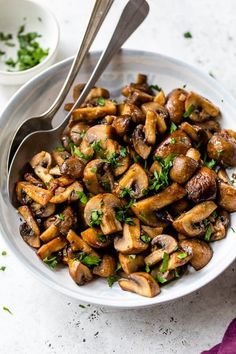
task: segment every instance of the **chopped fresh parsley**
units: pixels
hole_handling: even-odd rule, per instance
[[[86,309],[86,306],[82,304],[79,304],[79,307],[84,309],[85,307]]]
[[[213,232],[213,230],[211,226],[209,226],[206,231],[204,238],[206,241],[210,241],[211,236]]]
[[[13,35],[11,34],[5,34],[2,32],[0,32],[0,41],[7,41],[12,39],[13,37]]]
[[[176,143],[176,139],[175,138],[171,138],[170,140],[170,144],[175,144]]]
[[[203,165],[208,167],[208,168],[212,169],[216,166],[217,162],[216,160],[212,159],[209,161],[207,161],[207,155],[205,152],[203,160]]]
[[[105,243],[107,242],[107,239],[105,235],[101,234],[97,234],[97,238],[98,238],[100,242]]]
[[[114,283],[118,281],[119,277],[115,275],[113,276],[111,276],[107,278],[107,282],[110,288],[111,287],[112,287]]]
[[[171,122],[170,131],[170,133],[172,133],[177,130],[177,127],[175,123],[173,122]]]
[[[116,214],[116,219],[121,222],[125,223],[129,225],[135,225],[135,224],[132,219],[131,217],[127,217],[126,215],[127,209],[118,208]]]
[[[57,259],[57,257],[55,256],[50,258],[47,257],[43,259],[43,262],[47,264],[50,268],[54,269],[57,265],[58,264]]]
[[[76,194],[77,194],[79,198],[81,203],[85,205],[86,203],[87,205],[88,199],[88,198],[85,193],[81,191],[77,191]]]
[[[149,88],[150,89],[156,90],[157,91],[159,92],[163,89],[157,85],[150,85]]]
[[[115,271],[117,272],[122,269],[122,267],[120,263],[121,262],[117,262],[116,270]]]
[[[106,98],[101,97],[97,98],[97,104],[101,106],[104,106],[105,104],[105,99]]]
[[[85,160],[87,160],[91,159],[92,156],[90,155],[86,155],[79,150],[76,146],[74,146],[73,153],[77,156]]]
[[[0,269],[0,271],[5,271],[6,267],[7,266],[1,266]]]
[[[150,243],[151,239],[151,237],[145,234],[143,235],[141,235],[140,238],[144,243]]]
[[[2,250],[2,256],[6,256],[7,254],[8,253],[4,250],[3,252]]]
[[[99,210],[93,210],[91,214],[91,217],[89,225],[92,226],[97,226],[95,225],[99,226],[101,224],[102,220],[103,212]]]
[[[130,197],[131,199],[134,195],[134,193],[132,189],[130,188],[128,188],[126,187],[122,189],[119,195],[121,198]]]
[[[122,146],[120,148],[120,156],[122,157],[126,157],[127,153],[127,151],[126,147]]]
[[[145,272],[150,273],[151,270],[149,265],[147,263],[145,267]]]
[[[90,167],[90,172],[95,173],[97,172],[97,168],[96,167],[92,167],[91,169]]]
[[[235,229],[232,227],[231,226],[231,230],[235,233],[236,233]]]
[[[188,31],[183,34],[184,38],[185,38],[189,39],[193,37],[191,33],[191,32]]]
[[[15,47],[15,44],[11,42],[5,42],[5,45],[9,47]]]
[[[187,109],[183,115],[184,119],[185,118],[191,117],[190,116],[196,108],[196,106],[194,105],[190,105]]]
[[[89,266],[94,266],[92,265],[96,266],[100,264],[101,260],[101,259],[95,256],[89,255],[85,254],[87,253],[82,252],[80,255],[78,260],[82,263]]]
[[[155,278],[159,283],[163,284],[167,282],[167,279],[166,279],[160,275],[158,274],[156,274]]]
[[[5,306],[3,306],[3,310],[7,312],[12,315],[12,313],[9,308],[8,308]]]
[[[100,143],[100,141],[96,141],[96,140],[92,142],[91,146],[93,149],[98,155],[103,157],[103,149]]]
[[[1,50],[0,51],[0,56],[3,56],[6,52]]]
[[[103,188],[106,192],[110,192],[111,190],[111,186],[109,182],[107,181],[102,181],[101,184]]]
[[[105,159],[104,158],[104,162],[108,163],[109,164],[114,168],[116,168],[120,166],[120,163],[116,160],[121,156],[118,153],[114,152],[112,153]]]
[[[163,260],[160,268],[160,272],[163,273],[165,273],[166,272],[168,268],[169,258],[169,254],[165,252],[164,251]]]
[[[55,150],[53,151],[58,152],[64,152],[65,150],[66,149],[62,146],[59,146],[53,149]]]
[[[186,252],[182,252],[178,254],[177,257],[178,258],[181,260],[182,259],[186,258],[188,256]]]
[[[60,214],[56,214],[56,216],[59,220],[64,221],[65,220],[65,216],[61,213]]]
[[[155,157],[155,161],[156,159],[160,164],[162,168],[161,167],[161,171],[159,174],[156,170],[154,173],[154,175],[153,179],[150,180],[149,190],[152,190],[157,191],[166,187],[169,185],[169,171],[173,164],[173,160],[174,156],[175,155],[171,154],[164,159],[163,159],[159,157]]]

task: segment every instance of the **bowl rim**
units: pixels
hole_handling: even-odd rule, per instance
[[[232,256],[224,260],[224,263],[221,267],[221,269],[206,275],[202,280],[200,285],[193,283],[189,289],[182,291],[167,298],[162,300],[161,302],[147,302],[151,299],[146,297],[143,303],[134,303],[136,302],[126,304],[126,302],[115,299],[101,299],[97,300],[95,296],[86,294],[79,294],[79,299],[76,292],[76,291],[66,288],[55,281],[49,278],[39,270],[29,263],[22,253],[19,253],[8,237],[1,223],[0,224],[0,230],[3,238],[9,248],[19,261],[24,264],[25,267],[30,270],[34,277],[40,280],[44,284],[48,286],[52,289],[77,300],[101,306],[105,306],[113,308],[128,309],[146,308],[149,307],[163,304],[186,296],[198,290],[212,281],[225,271],[236,258],[236,254],[232,254]],[[230,92],[225,89],[220,82],[217,81],[205,72],[188,63],[170,56],[150,51],[145,51],[125,49],[121,49],[119,55],[142,55],[158,57],[169,62],[189,69],[200,75],[214,85],[214,87],[222,93],[227,101],[236,108],[236,101]],[[59,67],[65,65],[73,60],[73,55],[53,65],[37,75],[26,83],[14,94],[0,114],[0,119],[4,115],[8,108],[14,101],[18,95],[21,95],[25,88],[36,80],[47,75],[50,70],[55,70]],[[93,51],[88,54],[92,56],[97,56],[102,53],[99,51]]]
[[[25,75],[31,74],[35,71],[37,71],[43,68],[55,55],[58,49],[60,38],[60,30],[59,23],[56,17],[52,11],[46,6],[42,5],[38,2],[34,0],[17,0],[22,2],[34,4],[36,7],[40,8],[46,13],[48,17],[50,17],[53,22],[55,26],[56,31],[55,32],[54,41],[55,43],[53,47],[53,50],[49,51],[49,54],[38,64],[31,68],[21,71],[12,71],[0,70],[0,74],[1,76],[10,77],[17,77],[17,76],[21,77]]]

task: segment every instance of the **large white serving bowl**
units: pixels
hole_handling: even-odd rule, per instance
[[[53,288],[67,295],[86,302],[123,308],[133,308],[149,306],[176,299],[194,291],[211,281],[226,269],[236,257],[236,234],[230,228],[227,237],[223,240],[212,243],[214,255],[210,263],[200,271],[196,272],[191,268],[181,279],[172,282],[162,287],[161,294],[153,298],[147,298],[121,290],[116,282],[112,288],[108,287],[106,280],[102,279],[95,280],[87,285],[80,287],[75,284],[69,276],[67,268],[52,271],[42,262],[38,258],[33,251],[22,239],[19,233],[19,218],[16,211],[8,201],[6,180],[7,176],[7,155],[11,139],[18,125],[26,118],[45,111],[58,92],[72,63],[72,58],[68,58],[48,69],[30,81],[15,94],[0,117],[0,142],[1,146],[0,167],[1,174],[0,185],[0,225],[2,236],[16,256],[29,270],[43,282]],[[226,90],[216,81],[208,75],[189,65],[175,59],[158,54],[136,51],[123,50],[113,58],[112,62],[100,79],[98,84],[109,89],[113,97],[119,97],[121,87],[134,80],[138,72],[148,74],[150,83],[159,85],[167,92],[174,88],[186,85],[187,90],[195,90],[208,98],[221,108],[222,116],[222,126],[229,128],[235,128],[236,102]],[[99,56],[99,53],[93,53],[88,58],[76,82],[85,82],[92,70]],[[65,115],[62,108],[58,114],[57,122]],[[236,215],[232,215],[232,227],[236,227]]]

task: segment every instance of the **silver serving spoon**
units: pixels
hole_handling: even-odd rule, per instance
[[[59,127],[45,131],[38,131],[30,134],[22,141],[15,154],[11,163],[8,176],[8,192],[11,203],[15,206],[17,205],[15,194],[15,183],[21,179],[26,163],[37,153],[42,150],[50,151],[58,144],[62,132],[67,124],[72,111],[77,107],[81,105],[87,96],[90,90],[95,84],[115,54],[121,47],[124,43],[143,21],[146,17],[149,11],[149,4],[144,0],[129,0],[122,13],[118,23],[106,48],[103,52],[91,76],[77,101],[76,102]]]
[[[41,115],[36,117],[32,117],[25,120],[20,126],[16,132],[12,140],[11,145],[10,151],[8,157],[8,166],[9,166],[16,151],[18,147],[24,138],[31,133],[36,131],[43,130],[48,130],[53,128],[52,121],[56,113],[61,106],[74,81],[95,38],[101,26],[104,21],[109,10],[114,1],[115,0],[96,0],[84,37],[80,47],[75,57],[68,74],[66,79],[58,95],[53,103],[49,109]]]

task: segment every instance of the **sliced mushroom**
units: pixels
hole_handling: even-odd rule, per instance
[[[136,254],[140,253],[144,251],[148,248],[148,244],[143,242],[140,238],[141,234],[140,227],[140,223],[139,219],[135,218],[131,218],[132,222],[132,225],[126,224],[124,224],[123,229],[123,236],[119,238],[119,237],[115,238],[114,243],[114,248],[119,252],[120,252],[124,254]]]
[[[145,266],[144,257],[143,255],[127,255],[120,253],[119,254],[119,261],[123,270],[126,274],[130,274],[136,272],[141,268]]]
[[[122,152],[122,146],[118,144],[118,142],[114,140],[110,139],[108,139],[106,143],[106,150],[105,155],[108,161],[111,165],[111,167],[115,176],[118,176],[124,173],[128,168],[130,164],[130,157],[128,153],[126,147],[124,155]]]
[[[202,128],[207,132],[209,138],[215,133],[220,131],[220,123],[215,120],[207,120],[207,121],[195,123],[198,125]]]
[[[145,102],[149,102],[153,101],[153,96],[150,94],[146,92],[144,92],[147,91],[145,86],[144,85],[145,89],[145,91],[143,91],[144,90],[139,89],[143,87],[140,85],[132,84],[127,86],[122,89],[122,94],[126,97],[128,97],[128,102],[130,102],[134,104],[140,104]]]
[[[148,265],[153,265],[161,261],[163,258],[164,253],[168,253],[169,254],[173,252],[177,249],[178,245],[177,242],[172,236],[164,234],[160,234],[153,238],[151,243],[152,247],[152,251],[149,255],[145,257],[145,263]]]
[[[67,235],[67,239],[69,242],[73,251],[81,251],[89,255],[99,257],[96,251],[95,251],[79,236],[72,230],[69,230],[68,234]]]
[[[190,263],[193,267],[197,271],[201,269],[207,265],[210,261],[213,255],[213,252],[209,244],[201,240],[192,239],[188,239],[186,240],[180,241],[180,247],[188,254],[192,255],[192,258],[190,259]]]
[[[217,176],[215,172],[209,168],[205,166],[201,168],[200,168],[198,172],[188,181],[185,187],[188,194],[188,199],[196,203],[197,203],[204,200],[212,200],[216,198],[217,188],[216,180]]]
[[[57,204],[62,203],[66,201],[75,201],[79,199],[79,196],[77,192],[82,192],[83,190],[83,189],[82,185],[78,182],[77,181],[75,182],[66,188],[59,187],[59,188],[55,190],[55,194],[50,200],[51,203],[53,203]]]
[[[54,149],[52,153],[53,160],[54,160],[59,167],[63,164],[65,160],[69,158],[71,156],[68,151],[59,151],[56,149]],[[50,171],[51,173],[51,170]]]
[[[180,130],[176,130],[171,134],[166,137],[157,147],[155,151],[154,155],[163,158],[165,158],[171,154],[175,155],[179,155],[181,154],[185,155],[189,148],[191,148],[191,142],[189,138],[184,132]]]
[[[144,225],[141,225],[141,228],[144,234],[146,234],[153,239],[156,236],[160,234],[162,234],[164,227],[152,227]]]
[[[115,131],[118,136],[123,137],[127,134],[129,133],[131,125],[132,120],[130,116],[128,115],[123,115],[119,116],[115,116],[113,120],[112,125],[114,127]]]
[[[71,117],[71,122],[78,121],[93,121],[103,117],[106,115],[111,114],[111,115],[116,114],[116,105],[110,100],[104,99],[105,102],[103,106],[97,105],[99,106],[93,107],[78,108],[73,111]]]
[[[167,126],[166,122],[169,116],[168,113],[167,109],[161,105],[155,102],[150,102],[142,105],[142,110],[147,116],[147,112],[150,111],[155,112],[155,115],[157,130],[160,135],[164,134],[167,130]]]
[[[34,169],[34,173],[45,183],[50,183],[53,179],[52,175],[50,175],[49,171],[52,164],[52,159],[51,154],[45,151],[41,151],[41,152],[37,154],[31,159],[30,164],[33,169]]]
[[[219,133],[215,133],[208,142],[207,149],[208,156],[213,159],[216,160],[224,166],[225,165],[232,167],[236,167],[236,140],[235,133],[232,131],[228,130],[224,130]]]
[[[88,103],[96,98],[100,98],[100,97],[108,99],[109,97],[110,99],[110,94],[108,90],[104,88],[100,87],[95,87],[90,90],[90,91],[84,102],[84,103]],[[75,102],[79,96],[76,95],[74,89],[73,98]]]
[[[218,216],[213,224],[211,224],[212,228],[212,233],[210,237],[210,241],[217,241],[222,239],[226,237],[227,230],[230,222],[230,217],[228,212],[224,210],[220,210],[220,215]]]
[[[156,281],[154,279],[150,274],[143,272],[136,272],[131,274],[130,274],[127,279],[123,279],[118,280],[119,286],[120,286],[122,290],[136,293],[142,296],[149,297],[153,297],[159,294],[160,292],[160,288]]]
[[[110,192],[113,188],[114,183],[114,179],[109,164],[105,162],[100,159],[96,159],[89,162],[86,166],[84,170],[84,176],[83,180],[89,192],[96,194],[107,192]]]
[[[165,94],[163,90],[161,90],[154,98],[153,100],[154,102],[160,104],[158,105],[164,106],[166,102],[166,98]]]
[[[137,125],[133,132],[132,138],[133,146],[138,155],[142,157],[143,159],[147,159],[150,153],[152,148],[145,143],[144,134],[144,126],[142,125]]]
[[[40,205],[45,206],[50,200],[52,198],[53,192],[37,186],[35,186],[27,182],[18,182],[17,185],[16,189],[17,191],[17,195],[21,195],[22,193],[22,191],[27,194],[27,196],[37,203],[42,204]]]
[[[148,177],[146,173],[142,167],[139,164],[135,163],[129,169],[123,176],[119,181],[117,186],[114,191],[117,195],[121,196],[122,191],[126,188],[131,190],[133,194],[133,195],[136,199],[142,197],[144,194],[145,190],[147,190],[148,186]]]
[[[79,123],[77,123],[72,126],[69,131],[69,135],[70,141],[71,139],[73,143],[78,146],[82,141],[82,140],[86,133],[89,128],[90,127],[86,124],[81,122]]]
[[[112,126],[103,124],[99,124],[101,125],[95,125],[89,128],[86,133],[85,138],[89,143],[90,144],[92,144],[94,142],[99,142],[102,148],[106,148],[106,143],[107,139],[112,139],[114,135],[115,130],[114,129]]]
[[[179,267],[181,267],[188,263],[191,259],[192,258],[192,254],[189,254],[184,252],[180,250],[181,251],[177,251],[171,254],[169,259],[168,264],[167,270],[170,271],[175,269]]]
[[[220,112],[219,108],[217,107],[211,102],[209,100],[194,92],[189,92],[189,93],[186,100],[185,101],[185,111],[189,113],[189,117],[192,121],[197,122],[202,122],[208,120],[212,117],[214,118],[218,116]],[[191,110],[190,112],[188,111]]]
[[[85,265],[83,264],[79,261],[75,259],[70,259],[68,262],[69,269],[69,273],[73,280],[80,286],[85,284],[89,282],[93,279],[92,271]]]
[[[100,231],[93,228],[89,228],[82,232],[81,231],[81,236],[84,241],[89,245],[94,248],[103,248],[107,247],[111,244],[112,240],[112,239],[102,234]]]
[[[204,144],[206,143],[208,139],[208,135],[206,132],[206,130],[197,125],[192,125],[187,122],[183,122],[180,126],[181,130],[183,130],[194,142]]]
[[[170,118],[174,123],[178,124],[183,120],[183,116],[185,111],[185,101],[187,97],[187,92],[180,88],[178,88],[171,91],[167,97],[166,107],[169,113]]]
[[[130,116],[133,122],[137,124],[144,123],[145,121],[145,114],[135,105],[131,103],[126,103],[119,108],[121,108],[120,110],[120,114],[122,115],[126,115]]]
[[[195,160],[187,156],[180,156],[182,155],[175,157],[173,161],[173,165],[169,172],[170,176],[171,180],[180,184],[184,184],[185,183],[190,179],[197,169],[199,165]]]
[[[46,229],[50,227],[52,224],[58,227],[59,230],[60,228],[60,233],[66,236],[68,232],[71,228],[74,228],[77,222],[77,218],[73,210],[69,205],[68,207],[67,207],[63,210],[61,214],[58,214],[50,217],[44,222],[44,226]]]
[[[45,243],[46,243],[50,241],[56,237],[57,237],[59,233],[59,229],[58,228],[55,224],[51,224],[42,234],[41,232],[40,239]]]
[[[83,176],[83,172],[84,168],[85,165],[83,160],[75,156],[72,156],[70,157],[64,161],[65,162],[61,165],[60,170],[63,175],[67,175],[73,178],[75,178],[79,179]]]
[[[39,227],[32,214],[31,211],[28,206],[19,206],[18,211],[23,218],[25,222],[20,226],[20,233],[25,242],[27,242],[31,247],[38,248],[40,247],[40,241],[39,234],[40,236],[40,231]]]
[[[144,129],[145,135],[145,139],[148,144],[153,145],[156,143],[156,135],[157,125],[156,112],[150,111],[148,111],[146,115],[146,117]]]
[[[39,203],[34,202],[30,204],[30,208],[35,216],[39,218],[46,218],[54,214],[56,209],[55,204],[49,203],[45,206],[40,205]]]
[[[40,180],[34,177],[33,174],[29,173],[25,173],[24,175],[24,179],[31,184],[35,185],[39,187],[43,187],[42,188],[44,187],[44,183]]]
[[[113,275],[114,275],[116,268],[116,261],[114,257],[110,255],[104,255],[102,259],[101,263],[93,268],[93,274],[97,275],[101,277],[107,278]]]
[[[217,199],[217,203],[225,210],[229,212],[232,212],[236,211],[236,187],[234,187],[231,183],[225,170],[220,169],[218,173],[218,179],[217,184],[218,188]]]
[[[47,243],[41,246],[37,252],[37,255],[43,260],[46,258],[50,258],[52,254],[57,252],[61,250],[66,246],[67,242],[63,239],[60,237],[56,237]]]
[[[193,159],[198,162],[200,162],[201,156],[200,152],[198,152],[200,151],[194,148],[191,148],[187,151],[186,156],[187,156]]]
[[[205,226],[203,222],[204,218],[205,219],[217,209],[217,206],[214,202],[210,201],[205,201],[193,207],[193,208],[179,216],[173,223],[173,227],[179,232],[187,236],[191,237],[200,236],[204,234],[205,232]]]
[[[96,212],[96,216],[100,215],[100,218],[95,225],[100,226],[101,230],[104,235],[112,234],[117,232],[122,231],[122,226],[120,222],[116,218],[116,209],[122,207],[122,204],[119,198],[112,194],[108,193],[99,194],[91,198],[86,205],[84,211],[84,217],[87,225],[94,224],[94,215]]]
[[[146,224],[153,227],[160,226],[160,222],[155,212],[184,197],[186,194],[186,190],[176,183],[173,183],[163,191],[153,196],[144,199],[133,204],[131,208],[137,217]]]

